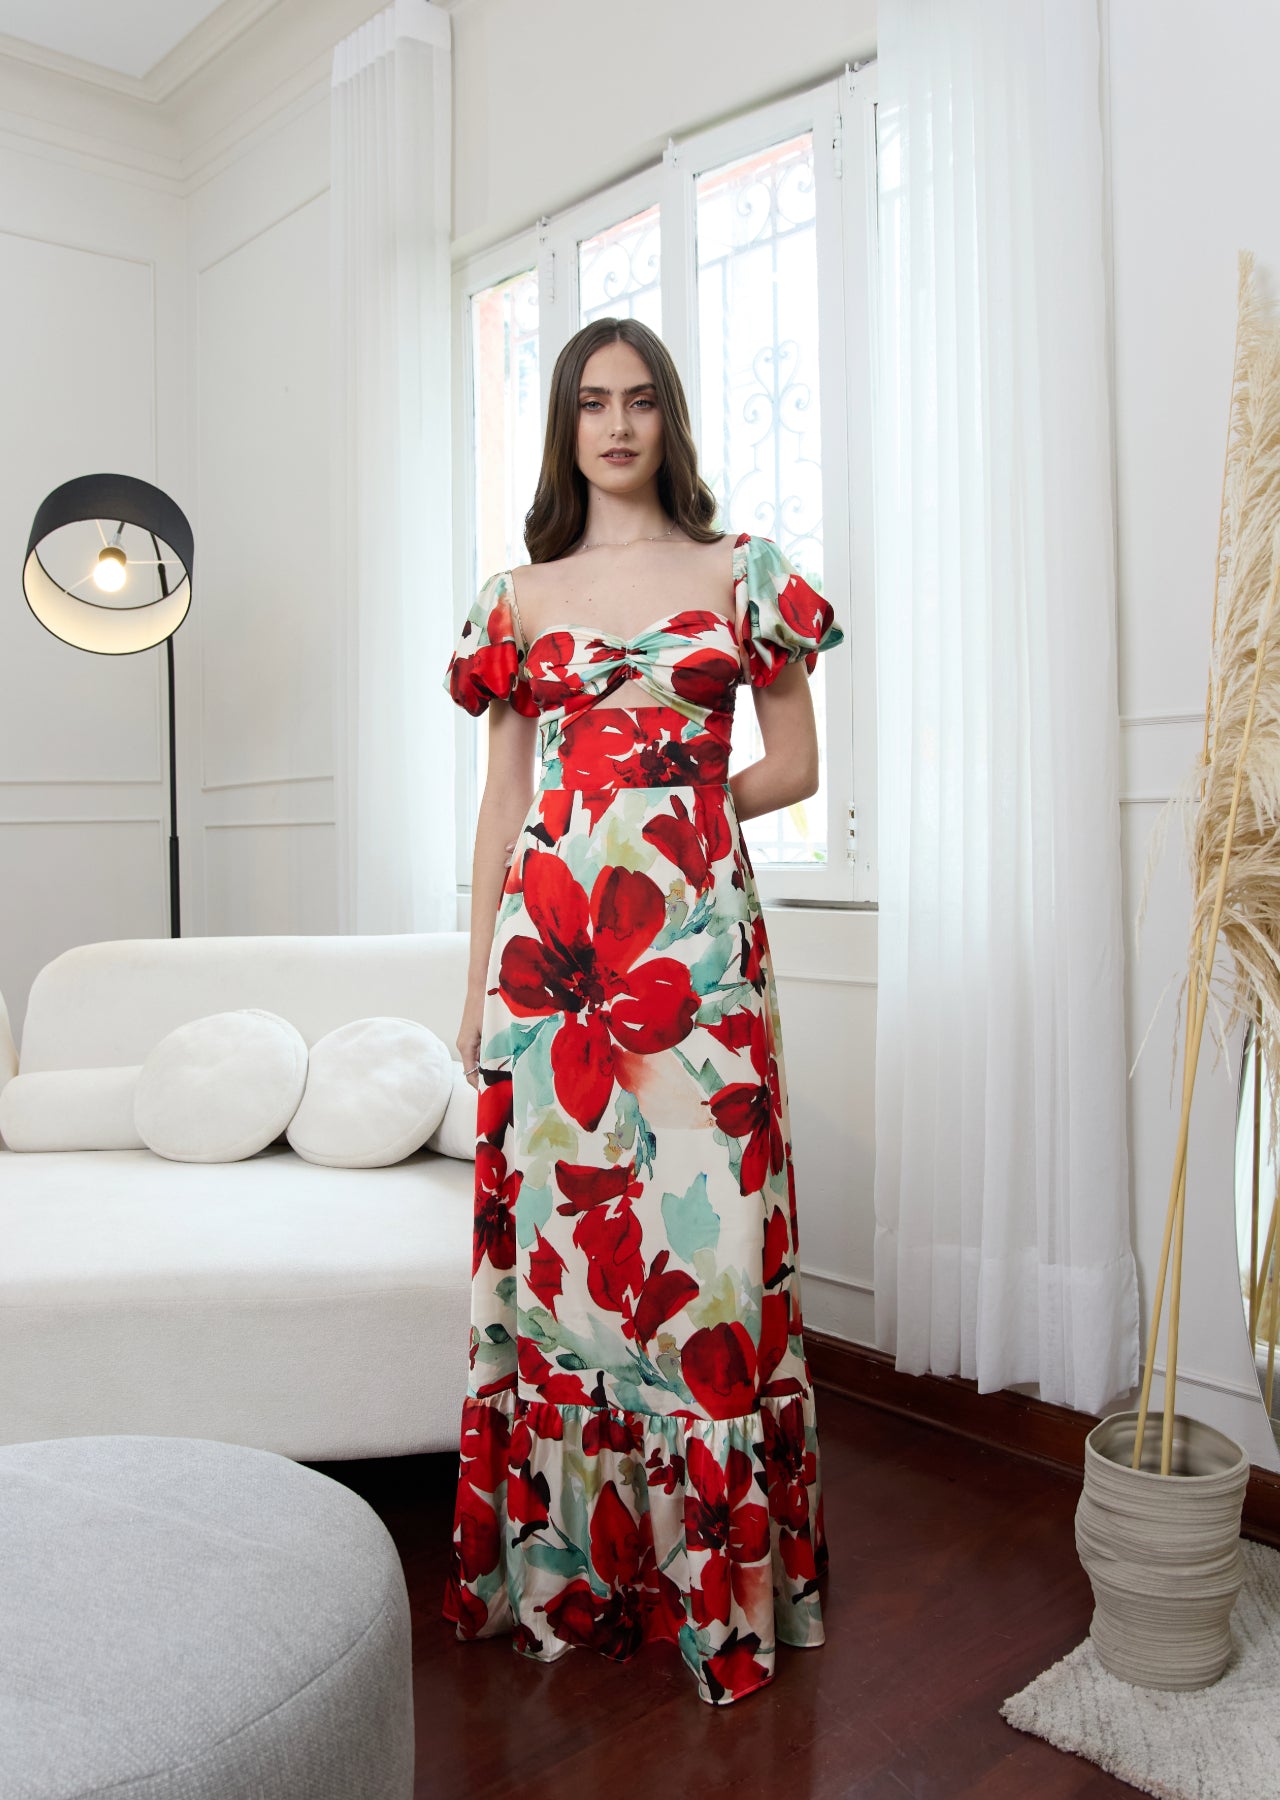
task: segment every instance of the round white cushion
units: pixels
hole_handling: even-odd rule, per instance
[[[206,1016],[178,1027],[156,1045],[142,1064],[134,1097],[134,1120],[140,1137],[150,1150],[171,1160],[214,1163],[240,1160],[265,1148],[287,1127],[303,1095],[307,1070],[307,1047],[302,1035],[287,1019],[263,1009],[243,1009]]]
[[[478,1119],[478,1093],[467,1078],[460,1060],[454,1059],[452,1063],[452,1089],[446,1110],[439,1124],[426,1141],[426,1147],[434,1152],[458,1159],[474,1161],[476,1156]]]
[[[288,1143],[306,1160],[335,1167],[370,1168],[396,1163],[422,1146],[441,1123],[451,1095],[453,1059],[442,1038],[417,1021],[393,1017],[373,1017],[348,1023],[323,1036],[311,1047],[305,1092],[287,1130]]]

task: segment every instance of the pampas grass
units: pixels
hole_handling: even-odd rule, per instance
[[[1139,1465],[1171,1247],[1173,1259],[1166,1366],[1161,1473],[1170,1473],[1174,1412],[1188,1137],[1192,1098],[1204,1033],[1211,1011],[1220,1048],[1243,1018],[1251,1018],[1261,1044],[1274,1142],[1280,1137],[1280,783],[1280,372],[1280,329],[1258,298],[1252,253],[1241,251],[1238,260],[1237,332],[1215,572],[1210,661],[1202,754],[1181,798],[1188,829],[1193,894],[1187,974],[1180,1000],[1185,1002],[1182,1102],[1176,1151],[1141,1393],[1133,1466]],[[1229,956],[1216,958],[1220,940]]]

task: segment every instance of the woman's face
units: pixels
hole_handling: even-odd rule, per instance
[[[664,450],[663,425],[649,367],[632,345],[620,340],[602,345],[585,361],[578,393],[577,462],[586,479],[608,493],[623,496],[637,492],[655,479],[662,465]]]

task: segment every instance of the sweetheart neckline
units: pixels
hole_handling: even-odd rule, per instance
[[[543,639],[559,631],[588,632],[596,638],[629,645],[657,632],[665,624],[676,618],[692,614],[717,620],[727,627],[736,644],[736,620],[709,608],[689,607],[661,616],[639,632],[631,635],[618,634],[581,622],[561,622],[542,629],[529,640],[526,650],[530,650]]]

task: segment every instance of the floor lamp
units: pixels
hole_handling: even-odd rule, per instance
[[[132,655],[165,643],[168,681],[169,776],[169,871],[171,936],[180,937],[179,850],[177,814],[173,635],[190,609],[194,538],[187,518],[169,495],[145,481],[115,473],[78,477],[53,490],[40,505],[31,530],[23,572],[23,593],[35,618],[61,641],[101,655]],[[82,528],[94,525],[100,542]]]

